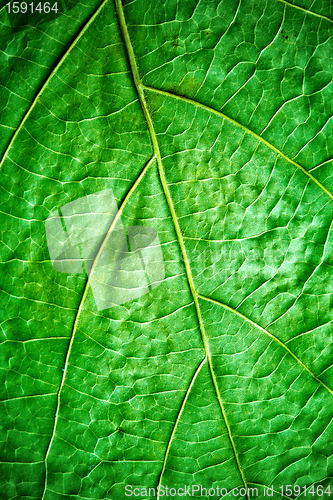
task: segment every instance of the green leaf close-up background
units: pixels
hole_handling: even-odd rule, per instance
[[[225,488],[226,494],[194,493],[191,498],[235,498],[235,487],[246,498],[265,498],[269,487],[276,498],[287,497],[281,486],[292,485],[291,498],[329,498],[333,493],[333,105],[333,3],[329,0],[103,0],[68,1],[64,13],[17,27],[5,4],[0,11],[1,287],[1,392],[0,415],[1,457],[0,500],[123,500],[138,486],[138,499],[168,498],[147,488],[176,488],[179,500],[183,486],[201,485],[208,489]],[[124,227],[152,227],[158,234],[166,278],[142,296],[102,310],[97,308],[90,284],[101,252],[97,248],[90,275],[59,272],[52,266],[44,221],[66,204],[104,190],[112,190]]]

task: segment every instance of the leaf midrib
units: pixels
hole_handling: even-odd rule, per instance
[[[209,366],[209,370],[222,415],[227,431],[229,439],[234,455],[235,460],[247,493],[247,484],[239,459],[238,454],[232,436],[231,431],[218,387],[213,367],[207,339],[205,332],[196,290],[195,290],[191,271],[181,231],[179,225],[166,180],[155,130],[153,124],[146,101],[144,93],[145,86],[141,83],[132,45],[127,28],[121,0],[115,0],[116,7],[120,28],[123,36],[135,86],[137,91],[142,109],[145,116],[158,166],[158,171],[164,194],[168,205],[183,257],[188,282],[195,306],[198,324],[205,350]],[[167,456],[170,446],[171,438],[170,436],[163,464],[166,464]],[[246,497],[248,500],[248,495],[246,492]],[[174,429],[171,435],[173,435]]]
[[[290,159],[276,148],[256,134],[239,123],[214,109],[188,98],[143,85],[140,80],[131,43],[128,34],[122,7],[120,0],[115,0],[120,26],[123,33],[135,85],[148,126],[154,150],[154,154],[148,162],[126,196],[120,208],[116,218],[120,215],[126,203],[152,162],[156,159],[163,189],[171,214],[185,263],[187,277],[196,309],[199,325],[206,351],[206,356],[201,362],[195,372],[196,377],[207,358],[214,387],[226,425],[236,461],[246,488],[246,481],[240,465],[220,396],[212,364],[197,297],[208,300],[209,298],[200,296],[195,289],[183,239],[166,181],[156,135],[144,96],[144,90],[156,92],[186,101],[222,117],[237,126],[242,128],[260,141],[264,143],[287,161],[297,167],[333,199],[333,195],[299,164]],[[0,162],[1,168],[15,139],[23,128],[25,123],[45,89],[54,75],[108,1],[104,0],[90,17],[75,39],[47,78],[25,114],[7,146]],[[44,460],[46,472],[44,489],[42,497],[43,499],[47,489],[47,460],[55,434],[59,413],[61,392],[66,378],[69,357],[74,340],[80,314],[88,291],[89,279],[88,275],[78,310],[74,321],[73,328],[66,355],[63,375],[57,395],[57,405],[53,429]],[[91,275],[101,252],[115,221],[114,221],[101,245],[93,264],[90,275]],[[179,417],[175,423],[168,445],[162,468],[161,478],[164,470],[171,441],[178,423]],[[187,398],[194,381],[193,377],[181,406],[179,416]],[[304,364],[303,367],[319,382],[327,388]],[[278,0],[288,5],[305,10],[282,0]],[[282,344],[296,360],[297,359],[289,349]],[[319,17],[326,17],[309,12]],[[278,340],[268,332],[265,333]],[[219,303],[223,307],[229,307]],[[329,18],[325,18],[331,22]],[[248,318],[244,318],[251,322]],[[258,324],[258,328],[262,329]]]

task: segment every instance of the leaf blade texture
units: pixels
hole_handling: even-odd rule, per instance
[[[141,0],[121,1],[70,5],[68,12],[50,21],[19,30],[11,26],[2,9],[2,111],[1,116],[2,322],[2,496],[6,499],[124,498],[124,485],[147,487],[195,485],[225,488],[258,488],[258,498],[263,498],[263,487],[329,485],[332,480],[332,173],[332,15],[330,2],[244,2],[166,1],[148,5]],[[44,223],[61,208],[110,189],[114,197],[110,213],[116,210],[132,244],[131,228],[153,228],[158,235],[166,276],[141,297],[99,311],[92,289],[103,244],[90,248],[86,273],[65,273],[53,268]],[[140,250],[145,265],[152,256]]]

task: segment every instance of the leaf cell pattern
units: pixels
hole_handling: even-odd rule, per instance
[[[333,9],[329,0],[275,1],[171,0],[149,3],[138,0],[89,0],[83,4],[69,2],[67,13],[24,29],[13,29],[4,7],[1,11],[1,162],[1,332],[2,498],[31,500],[106,499],[124,498],[125,485],[148,487],[202,484],[216,488],[249,488],[258,488],[258,498],[264,498],[264,487],[273,486],[278,496],[280,485],[330,486],[333,475],[332,425],[332,287],[333,281],[332,190],[332,59]],[[158,232],[166,277],[159,285],[134,300],[98,310],[91,287],[101,251],[89,252],[89,275],[59,273],[51,264],[44,227],[45,221],[61,206],[111,189],[124,227],[151,227]]]

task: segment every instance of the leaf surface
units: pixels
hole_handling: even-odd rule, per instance
[[[1,331],[2,499],[48,500],[125,498],[125,485],[155,488],[200,485],[207,488],[239,488],[258,488],[258,498],[264,498],[264,487],[273,487],[280,498],[280,485],[327,487],[333,475],[332,425],[332,261],[333,252],[332,219],[333,198],[332,175],[332,54],[333,16],[330,2],[240,1],[144,2],[140,0],[68,5],[67,13],[24,29],[12,28],[4,7],[1,11],[2,49],[0,58],[1,90]],[[166,275],[162,283],[137,299],[99,311],[86,275],[57,272],[52,265],[46,239],[45,220],[63,206],[102,190],[113,190],[123,227],[149,226],[158,232]],[[97,251],[90,277],[99,262]],[[156,498],[149,490],[141,498]],[[211,498],[206,492],[193,498]]]

